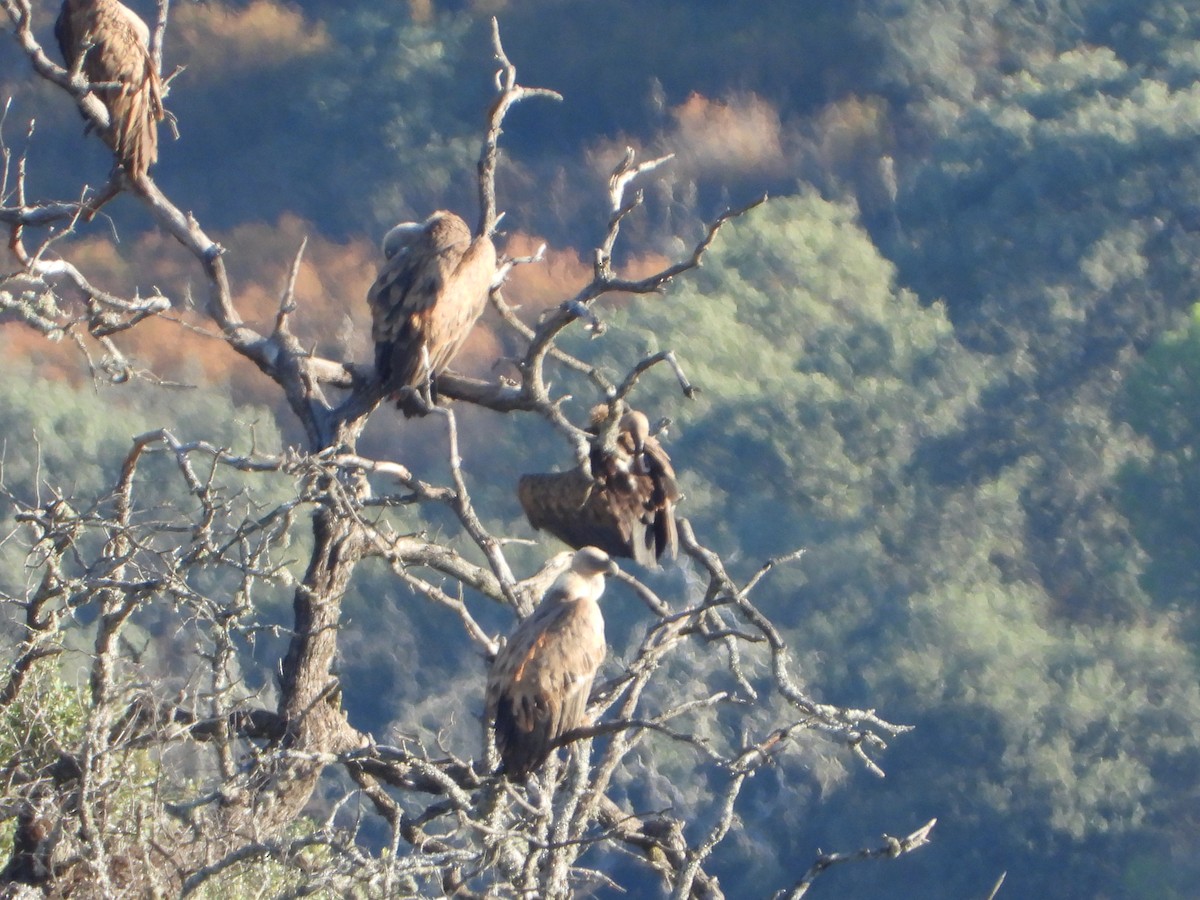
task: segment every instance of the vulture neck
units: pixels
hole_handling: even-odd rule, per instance
[[[605,583],[604,574],[587,575],[568,570],[556,580],[555,590],[551,591],[547,598],[550,602],[558,604],[587,603],[595,604],[604,592]]]

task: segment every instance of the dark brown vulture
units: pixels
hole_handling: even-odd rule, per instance
[[[466,223],[458,216],[445,210],[436,212],[422,223],[403,223],[390,230],[381,244],[386,260],[368,294],[373,323],[372,334],[376,349],[375,364],[377,376],[393,396],[405,388],[420,386],[444,370],[458,352],[484,308],[496,270],[496,254],[491,240],[486,236],[473,237]]]
[[[578,469],[563,473],[523,475],[518,484],[518,496],[532,527],[546,530],[574,548],[594,544],[613,556],[632,558],[641,565],[652,569],[664,554],[671,560],[676,554],[678,541],[673,507],[681,497],[668,454],[650,433],[648,418],[638,411],[629,411],[621,418],[612,452],[605,451],[598,436],[609,409],[604,404],[593,409],[590,431],[595,435],[590,454],[591,478]]]
[[[547,758],[557,737],[585,724],[587,703],[594,677],[606,653],[603,619],[598,602],[605,588],[605,575],[616,570],[608,555],[595,547],[585,547],[574,554],[570,568],[557,579],[532,614],[520,623],[490,666],[486,695],[486,719],[492,725],[505,776],[514,781],[522,781]]]
[[[82,56],[82,73],[92,85],[107,84],[93,89],[108,111],[111,125],[102,136],[115,154],[119,163],[131,177],[144,176],[157,159],[157,123],[163,119],[162,83],[149,52],[150,30],[141,18],[117,0],[64,0],[55,27],[55,35],[68,69],[74,69]]]

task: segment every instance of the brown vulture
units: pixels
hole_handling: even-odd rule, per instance
[[[558,577],[531,615],[520,623],[490,666],[486,694],[486,717],[492,725],[505,776],[514,781],[522,781],[547,758],[557,737],[585,724],[587,703],[594,677],[606,653],[603,619],[598,601],[605,588],[605,575],[616,570],[608,555],[595,547],[585,547],[574,554],[569,569]]]
[[[676,554],[678,541],[673,509],[680,495],[668,454],[651,434],[647,417],[639,411],[629,411],[621,417],[612,451],[605,450],[600,439],[601,427],[608,414],[608,407],[602,404],[593,409],[589,431],[594,434],[590,455],[591,477],[578,469],[563,473],[522,475],[518,485],[518,497],[532,527],[544,529],[575,548],[593,544],[613,556],[630,558],[651,569],[664,554],[671,560]]]
[[[144,176],[157,159],[157,123],[163,119],[162,83],[149,51],[150,30],[140,17],[117,0],[64,0],[55,25],[55,35],[68,69],[73,69],[78,65],[109,113],[110,125],[103,136],[122,167],[132,177]]]
[[[496,253],[488,236],[473,237],[465,221],[455,214],[442,209],[421,223],[402,223],[390,230],[382,242],[385,261],[367,296],[372,315],[376,375],[393,397],[405,388],[417,388],[443,371],[456,355],[486,305],[489,290],[496,273]]]

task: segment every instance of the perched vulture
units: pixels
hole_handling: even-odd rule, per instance
[[[492,241],[486,236],[473,237],[466,223],[458,216],[445,210],[436,212],[422,223],[401,223],[387,233],[382,244],[385,261],[367,296],[373,319],[372,334],[376,349],[375,362],[377,376],[392,396],[407,387],[418,387],[444,370],[461,347],[484,308],[495,273],[496,257]]]
[[[523,475],[518,484],[518,496],[531,526],[546,530],[576,549],[590,544],[601,548],[613,556],[633,558],[639,564],[652,569],[664,554],[670,559],[676,555],[678,541],[673,509],[680,495],[668,454],[650,433],[648,418],[639,411],[628,411],[620,420],[612,452],[605,451],[598,435],[609,408],[603,404],[593,409],[590,431],[598,436],[593,440],[590,458],[591,478],[578,469],[563,473]]]
[[[486,695],[486,719],[493,725],[496,744],[508,779],[521,782],[548,757],[555,739],[585,724],[586,708],[593,680],[606,652],[603,618],[597,601],[605,589],[605,576],[616,569],[607,554],[594,547],[585,547],[574,554],[569,569],[556,580],[532,614],[520,623],[490,667]]]
[[[82,73],[94,86],[94,92],[108,110],[111,125],[102,137],[114,152],[119,163],[131,177],[144,176],[157,159],[157,123],[163,119],[162,83],[149,52],[150,30],[140,17],[117,0],[64,0],[55,25],[55,35],[68,69],[74,69],[82,58]]]

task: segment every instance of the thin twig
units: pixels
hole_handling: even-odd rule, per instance
[[[790,889],[774,894],[775,900],[799,900],[806,895],[816,878],[832,866],[848,862],[881,859],[894,859],[925,846],[929,841],[929,836],[938,819],[934,818],[907,836],[900,838],[884,835],[883,844],[874,848],[866,848],[846,853],[821,853],[803,877]]]

